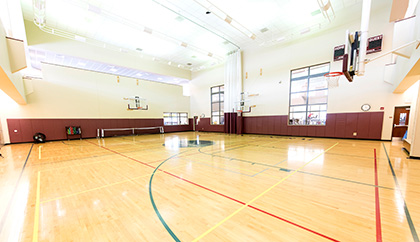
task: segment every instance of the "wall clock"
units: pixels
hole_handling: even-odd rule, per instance
[[[365,111],[365,112],[370,110],[371,108],[372,107],[368,104],[363,104],[361,107],[362,110]]]

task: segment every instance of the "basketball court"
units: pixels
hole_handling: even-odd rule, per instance
[[[8,54],[0,59],[0,241],[321,241],[419,241],[420,219],[420,128],[418,120],[420,109],[419,83],[420,69],[420,6],[419,1],[368,0],[349,2],[334,0],[306,1],[307,8],[290,1],[244,1],[242,11],[237,10],[239,3],[201,0],[123,2],[119,5],[110,1],[79,1],[23,0],[19,3],[7,0],[0,17],[0,50]],[[290,12],[300,9],[302,23],[281,24],[294,16],[277,16],[276,11]],[[68,12],[80,18],[67,22]],[[357,12],[357,19],[349,17],[349,10]]]

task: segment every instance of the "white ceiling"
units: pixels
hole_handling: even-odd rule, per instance
[[[238,48],[245,50],[283,44],[293,40],[300,39],[360,18],[361,4],[362,0],[330,0],[332,6],[323,13],[319,5],[326,4],[329,0],[174,0],[30,0],[21,0],[24,18],[33,22],[35,16],[34,11],[45,20],[44,31],[81,41],[153,58],[154,60],[185,69],[194,71],[210,67],[222,63],[227,53]],[[391,4],[392,0],[372,0],[372,12]],[[36,12],[40,7],[32,6],[45,1],[45,11]],[[231,20],[229,24],[225,19]],[[249,37],[255,35],[254,39]]]

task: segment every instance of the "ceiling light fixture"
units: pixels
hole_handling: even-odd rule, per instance
[[[147,34],[152,34],[153,32],[154,31],[150,28],[146,27],[144,27],[144,32],[149,33]]]

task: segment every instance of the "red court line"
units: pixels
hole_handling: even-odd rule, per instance
[[[332,238],[317,232],[308,228],[302,226],[290,221],[273,214],[260,209],[251,205],[249,205],[247,206],[261,212],[278,219],[295,226],[310,232],[332,241],[338,242],[338,240]]]
[[[194,153],[185,155],[183,155],[177,156],[181,158],[184,157],[198,154],[202,154],[199,152]],[[150,164],[160,162],[162,162],[167,159],[159,159],[161,160],[151,161],[153,162],[149,162],[146,164]]]
[[[268,215],[295,226],[322,237],[328,239],[332,241],[338,242],[340,240],[337,240],[322,234],[310,229],[280,217],[268,212],[253,206],[249,205],[248,206],[248,207]],[[159,169],[160,170],[164,173],[184,181],[201,188],[211,192],[219,195],[236,202],[242,205],[246,205],[246,203],[233,198],[206,187],[193,182],[186,179],[178,176],[166,171]],[[149,167],[154,169],[157,167],[154,167],[148,164],[127,156],[116,151],[114,151],[108,148],[96,144],[88,141],[85,142],[87,142],[98,146],[109,151],[132,160]]]
[[[379,195],[378,182],[377,162],[376,153],[376,149],[374,149],[374,158],[375,176],[375,201],[376,225],[376,241],[378,242],[382,242],[381,224],[380,209]]]

